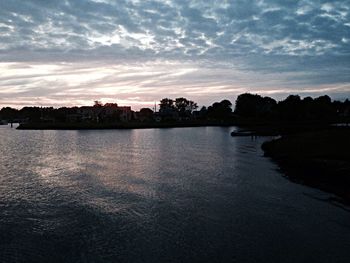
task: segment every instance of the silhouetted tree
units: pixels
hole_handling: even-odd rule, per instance
[[[140,109],[139,113],[139,117],[140,121],[151,121],[153,118],[153,114],[154,114],[153,110],[152,110],[149,108],[144,108]]]
[[[344,102],[338,101],[332,101],[330,97],[326,95],[316,98],[306,97],[302,100],[299,95],[290,95],[284,100],[277,103],[274,99],[254,94],[245,93],[238,96],[235,105],[235,114],[242,117],[266,120],[289,121],[337,121],[350,122],[350,102],[347,98]],[[0,109],[0,119],[6,120],[11,122],[16,119],[25,119],[33,122],[40,121],[50,121],[55,120],[61,122],[81,122],[79,121],[89,122],[98,120],[100,122],[114,122],[120,120],[123,112],[117,104],[113,103],[108,103],[104,105],[100,101],[95,101],[94,107],[64,107],[57,109],[46,107],[25,107],[19,110],[8,107]],[[169,98],[165,98],[160,101],[160,108],[159,115],[163,121],[174,121],[179,120],[179,116],[183,121],[189,117],[203,120],[207,119],[224,121],[229,120],[232,116],[232,103],[228,100],[223,100],[220,102],[216,102],[207,108],[203,106],[200,111],[193,111],[198,108],[196,103],[183,97],[180,97],[173,100]],[[140,110],[139,116],[145,117],[150,120],[153,119],[153,111],[147,107]]]
[[[276,105],[276,101],[273,99],[269,97],[263,97],[257,94],[255,94],[246,93],[238,96],[236,102],[235,109],[235,113],[240,116],[245,117],[268,117],[272,115],[274,108]]]
[[[6,120],[10,122],[17,118],[18,118],[19,114],[18,113],[20,112],[16,109],[14,109],[10,107],[5,107],[1,109],[0,114],[0,118]]]
[[[175,109],[174,102],[172,99],[167,98],[163,98],[160,102],[159,107],[160,105],[160,112],[161,110],[170,109]]]
[[[154,112],[149,108],[142,108],[141,110],[140,108],[140,113],[144,115],[152,116]]]
[[[332,106],[332,102],[330,97],[326,95],[318,97],[314,101],[314,105],[317,119],[318,118],[330,119],[336,115],[336,111]]]
[[[344,117],[350,115],[350,102],[347,98],[344,102],[338,101],[334,101],[332,104],[332,106],[334,110],[335,111],[337,116]]]
[[[20,117],[24,119],[28,119],[31,121],[40,121],[40,117],[41,119],[44,115],[44,111],[49,111],[44,108],[36,107],[23,107],[19,112]]]
[[[66,122],[67,120],[67,116],[77,114],[78,107],[67,108],[69,107],[62,107],[53,111],[52,115],[57,121],[62,122]]]
[[[199,111],[194,111],[193,114],[195,118],[195,119],[204,120],[208,117],[207,116],[208,111],[206,107],[204,106],[203,105]]]
[[[230,118],[232,113],[232,103],[228,100],[225,99],[220,102],[216,102],[212,104],[214,105],[208,107],[207,112],[207,114],[208,118],[212,119],[221,120],[226,120]]]
[[[192,111],[198,108],[197,104],[194,102],[185,98],[181,97],[182,98],[176,98],[175,101],[175,108],[178,112],[181,117],[183,117],[192,113]]]
[[[302,103],[301,99],[299,95],[290,95],[284,100],[279,102],[278,105],[277,109],[279,116],[281,120],[287,120],[291,121],[302,120],[304,113],[303,115]]]

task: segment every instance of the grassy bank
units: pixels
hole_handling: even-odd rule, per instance
[[[285,135],[278,139],[272,141],[266,142],[262,145],[265,155],[270,157],[277,162],[285,173],[291,180],[315,187],[336,194],[342,198],[346,203],[350,204],[350,127],[338,127],[336,128],[330,128],[322,130],[310,131]]]

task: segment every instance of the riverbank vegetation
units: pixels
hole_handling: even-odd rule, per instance
[[[120,106],[115,103],[109,103],[103,104],[96,100],[93,106],[55,108],[51,107],[26,107],[19,109],[5,107],[0,110],[0,119],[10,123],[15,122],[21,123],[20,128],[41,128],[50,127],[65,128],[107,128],[128,127],[133,128],[169,126],[173,127],[207,125],[233,125],[283,127],[304,124],[317,125],[321,123],[336,123],[343,122],[348,123],[350,118],[350,101],[332,101],[330,97],[326,95],[314,99],[310,97],[302,98],[297,95],[291,95],[280,101],[254,94],[245,93],[238,96],[233,109],[233,105],[230,100],[224,99],[207,107],[203,106],[199,109],[197,103],[182,97],[174,99],[166,98],[160,100],[158,112],[156,108],[143,108],[138,111],[133,111],[130,106]]]
[[[350,140],[350,127],[329,127],[323,129],[284,135],[280,138],[266,142],[262,145],[265,155],[270,157],[277,162],[285,173],[291,180],[321,189],[335,194],[341,197],[343,201],[350,205]]]

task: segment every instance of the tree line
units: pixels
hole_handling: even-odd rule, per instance
[[[285,100],[277,101],[270,97],[266,97],[256,94],[245,93],[238,96],[235,102],[234,110],[232,109],[233,105],[230,100],[225,99],[219,102],[215,102],[208,107],[204,106],[198,110],[198,103],[182,97],[174,99],[166,98],[160,100],[159,107],[159,111],[155,112],[148,108],[141,109],[135,116],[139,115],[148,121],[154,120],[153,116],[158,116],[163,118],[163,120],[197,120],[232,121],[237,119],[246,119],[254,121],[315,121],[319,120],[326,121],[331,121],[340,118],[349,118],[350,110],[350,102],[347,98],[345,101],[332,101],[330,97],[326,95],[315,98],[308,97],[302,98],[298,95],[289,95]],[[50,118],[63,123],[67,120],[67,116],[77,114],[79,107],[63,107],[58,109],[51,107],[25,107],[20,110],[8,107],[5,107],[0,110],[0,119],[10,121],[18,119],[26,119],[33,122],[42,120],[45,118]],[[96,102],[92,108],[98,108],[100,113],[104,110],[112,107],[117,107],[117,104],[108,103],[104,105],[100,102]],[[118,121],[118,111],[112,119],[109,115],[108,121]]]
[[[248,118],[283,121],[312,121],[323,120],[325,121],[334,119],[338,117],[342,117],[349,116],[350,106],[350,102],[347,98],[344,102],[338,101],[332,101],[328,95],[324,95],[316,98],[306,97],[302,99],[299,95],[290,95],[285,99],[278,102],[272,98],[268,97],[263,97],[257,94],[252,94],[246,93],[238,96],[236,101],[235,110],[235,114],[242,117]]]

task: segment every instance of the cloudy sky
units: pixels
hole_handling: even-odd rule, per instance
[[[205,105],[224,98],[234,101],[237,95],[244,92],[258,93],[280,99],[289,94],[312,95],[330,94],[335,99],[350,97],[350,0],[201,0],[7,0],[0,0],[0,106],[40,105],[44,106],[89,105],[96,99],[135,107],[151,106],[162,98],[184,96]]]

